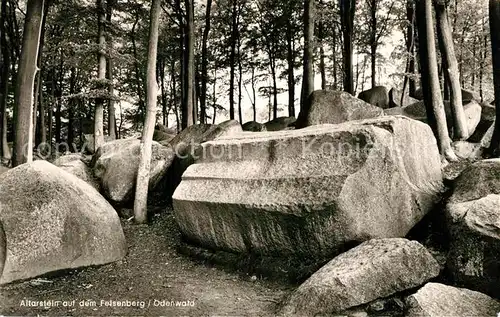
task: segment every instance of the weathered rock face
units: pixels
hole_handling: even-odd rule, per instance
[[[462,159],[477,160],[481,158],[484,150],[479,143],[473,143],[465,141],[457,141],[452,144],[453,149],[455,153],[458,157]]]
[[[177,135],[177,130],[172,128],[169,128],[162,124],[157,124],[155,128],[155,130],[157,130],[163,132],[167,134],[173,135]]]
[[[93,154],[95,153],[94,148],[95,141],[94,136],[93,134],[84,134],[84,144],[83,149],[87,151],[88,153]],[[109,142],[114,141],[112,140],[114,139],[109,136],[104,136],[104,138],[105,142]]]
[[[262,132],[266,131],[266,127],[265,125],[254,121],[251,121],[246,123],[242,126],[243,130],[243,131],[254,132]]]
[[[482,108],[481,115],[481,119],[474,133],[468,140],[471,142],[481,142],[481,141],[489,129],[495,121],[496,113],[495,107],[490,105],[487,103],[481,103],[480,105]]]
[[[0,221],[5,232],[7,250],[4,270],[0,280],[0,284],[3,284],[34,277],[50,272],[108,263],[119,260],[126,255],[127,247],[120,221],[115,211],[107,201],[91,186],[74,176],[45,161],[37,161],[31,164],[24,164],[0,176]]]
[[[447,205],[448,226],[451,238],[450,251],[448,257],[447,267],[455,282],[475,290],[481,291],[496,297],[500,296],[500,256],[500,195],[489,195],[481,199],[455,204]]]
[[[474,101],[471,101],[465,105],[464,106],[464,110],[467,122],[468,132],[468,136],[469,136],[473,135],[475,131],[481,120],[482,108],[478,103]]]
[[[421,101],[402,108],[393,108],[385,110],[385,115],[404,115],[410,118],[421,121],[427,124],[427,115],[424,102]],[[468,135],[472,135],[476,129],[481,119],[481,114],[482,108],[476,101],[472,101],[464,105],[464,111],[467,119]],[[452,115],[451,108],[449,101],[445,101],[444,104],[448,127],[449,131],[452,131],[453,123],[453,119]]]
[[[159,142],[166,141],[168,142],[172,140],[175,136],[175,134],[171,134],[160,130],[156,130],[154,131],[153,140]]]
[[[243,132],[241,124],[235,120],[230,120],[221,123],[217,125],[211,127],[203,136],[201,143],[210,141],[215,140],[221,137]]]
[[[483,160],[472,165],[462,172],[462,173],[455,181],[453,185],[453,193],[448,202],[450,204],[454,204],[473,201],[487,196],[491,194],[500,194],[500,159],[492,159],[488,160]]]
[[[457,178],[454,184],[454,192],[450,198],[446,209],[448,222],[447,226],[451,237],[450,250],[447,265],[448,270],[455,281],[472,289],[481,291],[496,296],[500,296],[500,291],[498,287],[500,280],[500,159],[480,161],[467,169]]]
[[[307,101],[306,110],[301,111],[295,127],[299,129],[310,126],[324,124],[338,124],[350,121],[368,119],[379,117],[383,115],[383,109],[369,104],[345,92],[321,90],[313,92]]]
[[[380,298],[384,298],[399,292],[422,285],[431,279],[439,275],[440,269],[439,265],[426,248],[417,242],[404,239],[378,239],[366,242],[357,247],[338,256],[313,275],[294,292],[287,301],[282,311],[284,315],[303,316],[313,316],[338,312],[370,302]]]
[[[78,154],[70,154],[72,155],[61,156],[52,163],[56,166],[67,172],[76,176],[92,186],[98,191],[100,191],[100,186],[97,180],[94,176],[91,168],[87,164],[82,161],[83,157]]]
[[[374,106],[381,107],[379,108],[385,109],[390,107],[389,92],[387,88],[383,86],[377,86],[373,88],[362,92],[358,95],[358,98]]]
[[[326,125],[300,130],[252,134],[248,133],[203,144],[204,155],[184,173],[183,181],[177,189],[173,198],[175,216],[183,235],[190,240],[205,247],[243,253],[254,253],[280,256],[290,254],[309,257],[327,258],[338,253],[348,242],[368,240],[372,238],[403,237],[431,208],[442,185],[440,159],[435,139],[428,125],[403,117],[386,117],[378,119],[353,122],[340,125]]]
[[[389,92],[389,105],[391,108],[394,107],[404,107],[410,105],[419,101],[419,100],[416,99],[409,96],[405,96],[402,103],[402,92],[396,89],[397,88],[392,88]]]
[[[0,175],[10,170],[8,169],[10,168],[5,167],[0,165]]]
[[[482,147],[487,148],[489,148],[492,140],[496,122],[494,121],[490,127],[487,131],[482,138],[480,142]]]
[[[191,126],[184,130],[170,142],[171,148],[173,148],[175,155],[172,163],[164,177],[155,189],[155,198],[159,203],[170,202],[172,196],[175,190],[180,183],[183,174],[189,166],[193,164],[196,160],[201,148],[201,144],[205,142],[215,140],[220,137],[227,136],[243,132],[241,125],[236,120],[230,120],[217,125],[208,125],[200,124]]]
[[[102,147],[98,149],[93,161],[93,169],[95,177],[99,180],[100,184],[105,196],[112,201],[116,203],[126,203],[133,199],[138,168],[140,160],[140,145],[141,141],[136,139],[128,139],[124,140],[118,140],[106,143]],[[171,148],[163,146],[153,141],[149,188],[154,188],[166,173],[174,158],[174,153]]]
[[[294,129],[297,119],[293,117],[280,117],[268,122],[264,124],[266,132],[267,131],[280,131]]]
[[[473,101],[471,100],[480,101],[481,99],[480,95],[476,92],[464,89],[462,89],[462,99],[464,102]]]
[[[80,154],[69,154],[67,155],[61,156],[54,160],[53,164],[57,166],[59,166],[63,165],[77,161],[81,161],[85,158]]]
[[[492,298],[484,294],[466,289],[454,287],[436,283],[428,283],[415,294],[411,296],[407,299],[408,311],[406,316],[411,317],[432,317],[455,316],[496,316],[500,311],[500,303]]]
[[[478,101],[482,100],[481,99],[478,93],[471,91],[463,89],[462,90],[462,99],[464,103],[469,102],[473,100]],[[418,88],[414,96],[413,97],[419,100],[423,100],[423,92],[421,88]]]

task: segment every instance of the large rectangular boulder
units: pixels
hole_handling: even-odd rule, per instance
[[[241,253],[280,256],[294,255],[315,258],[327,258],[340,252],[347,246],[374,238],[404,237],[413,226],[432,208],[442,188],[442,179],[440,158],[435,138],[427,125],[405,117],[397,116],[350,122],[344,124],[315,126],[300,130],[257,133],[245,133],[203,144],[195,164],[188,168],[180,185],[174,193],[173,200],[175,218],[185,239],[206,248]]]

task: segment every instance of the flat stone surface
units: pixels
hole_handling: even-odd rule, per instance
[[[291,131],[248,133],[222,138],[217,141],[205,143],[200,158],[184,172],[182,182],[173,196],[174,212],[182,233],[188,240],[203,247],[241,253],[272,254],[278,256],[291,254],[319,258],[334,256],[352,241],[365,241],[373,238],[402,237],[432,208],[442,188],[441,162],[435,139],[428,125],[403,117],[386,117],[378,119],[352,122],[340,125],[326,125]]]

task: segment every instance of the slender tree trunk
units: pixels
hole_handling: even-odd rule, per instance
[[[333,32],[332,50],[332,54],[333,74],[333,90],[337,90],[338,88],[338,74],[337,55],[337,35],[336,28],[334,25],[332,32]]]
[[[407,0],[406,8],[407,10],[407,21],[408,25],[406,35],[406,45],[407,59],[404,79],[402,92],[401,97],[401,105],[404,105],[405,96],[407,87],[409,86],[409,96],[414,97],[416,92],[416,85],[415,80],[410,76],[414,76],[415,72],[415,19],[415,5],[414,0]]]
[[[353,37],[355,8],[356,4],[356,0],[340,0],[340,9],[341,21],[343,37],[343,58],[344,80],[344,91],[345,91],[353,95],[355,94],[353,79],[354,81],[353,68]]]
[[[56,93],[54,92],[56,91],[55,84],[55,80],[51,80],[51,97],[49,105],[48,124],[49,128],[48,129],[48,141],[49,149],[51,149],[53,142],[53,104],[55,100]],[[55,77],[54,72],[52,69],[52,78],[54,78]]]
[[[8,98],[8,91],[9,83],[8,85],[11,63],[10,48],[9,50],[6,34],[6,30],[5,26],[7,19],[7,0],[2,0],[1,4],[0,19],[0,49],[2,56],[2,61],[0,71],[1,71],[0,78],[0,152],[0,162],[2,158],[10,159],[11,157],[7,139],[7,113],[6,109]]]
[[[318,27],[319,48],[320,50],[320,65],[319,65],[321,77],[321,89],[326,91],[327,87],[326,65],[325,63],[326,55],[325,57],[324,41],[325,33],[324,28],[325,30],[324,22],[320,20]],[[319,2],[322,8],[323,8],[323,1],[321,0]]]
[[[108,133],[109,137],[113,140],[117,138],[116,124],[115,103],[113,98],[114,94],[114,82],[113,84],[114,76],[114,63],[112,55],[114,48],[112,35],[108,31],[108,36],[109,54],[107,66],[107,79],[109,80],[108,93],[110,97],[108,101]],[[109,26],[112,21],[112,12],[115,0],[107,0],[106,13],[106,20]]]
[[[208,76],[208,39],[211,26],[211,16],[212,0],[207,0],[206,8],[205,21],[205,27],[203,32],[202,47],[202,63],[201,78],[200,101],[200,119],[201,123],[206,123],[207,96]]]
[[[458,68],[458,64],[455,53],[452,34],[447,11],[445,4],[437,1],[435,7],[438,29],[438,33],[441,44],[441,53],[443,57],[443,71],[449,81],[450,102],[454,123],[455,138],[462,140],[466,140],[469,136],[469,134],[466,117],[463,107],[462,96],[460,82],[460,77]]]
[[[424,97],[424,101],[427,112],[428,121],[436,136],[441,153],[447,160],[456,161],[457,158],[451,146],[451,141],[449,137],[444,106],[440,89],[436,49],[435,44],[434,27],[432,9],[432,0],[417,0],[416,7],[420,54],[420,63],[422,70],[422,86]]]
[[[370,6],[369,4],[370,10],[370,47],[371,69],[371,84],[373,89],[376,85],[376,64],[377,44],[377,23],[378,23],[376,14],[377,12],[377,0],[370,0]]]
[[[39,118],[41,122],[45,115],[41,110],[38,118],[37,112],[38,112],[39,99],[41,95],[43,76],[41,69],[42,67],[42,55],[44,46],[45,38],[45,31],[46,19],[48,14],[48,10],[49,6],[45,4],[42,22],[40,40],[38,53],[37,60],[37,66],[38,70],[35,78],[36,82],[36,89],[35,89],[33,110],[34,114],[33,126],[35,145],[38,145],[40,141],[40,133],[37,133],[37,128],[40,128],[37,123]]]
[[[289,117],[295,117],[295,76],[294,72],[295,62],[293,47],[293,32],[291,22],[290,20],[287,20],[287,29],[286,33],[287,45],[287,64],[288,86],[288,107]],[[254,113],[254,121],[256,121],[256,112],[255,105],[256,101],[255,98],[253,103]],[[255,73],[254,75],[255,70],[252,69],[252,81],[254,81]]]
[[[146,110],[144,108],[143,87],[141,78],[141,74],[139,66],[139,58],[137,50],[137,46],[135,37],[136,35],[136,27],[139,22],[140,18],[139,13],[136,13],[135,21],[131,31],[131,37],[133,50],[134,62],[136,85],[138,100],[138,104],[139,112],[142,113]]]
[[[182,124],[181,119],[179,115],[179,107],[175,104],[177,104],[177,92],[176,71],[176,64],[175,60],[172,60],[170,65],[171,69],[170,71],[171,73],[171,102],[173,103],[174,111],[176,119],[176,124],[177,132],[180,132]]]
[[[230,64],[230,89],[229,93],[230,113],[230,120],[235,120],[235,111],[234,107],[235,103],[235,96],[234,92],[235,88],[235,79],[236,57],[237,34],[238,30],[237,17],[238,12],[237,7],[237,0],[231,0],[232,6],[232,14],[231,37],[231,41]]]
[[[243,69],[241,57],[241,40],[239,36],[238,37],[237,53],[238,55],[238,107],[239,121],[242,125],[244,123],[243,119],[242,106],[242,94],[243,74]]]
[[[484,75],[485,67],[487,62],[488,46],[488,34],[486,30],[486,22],[484,17],[482,22],[483,26],[483,32],[484,36],[483,38],[482,57],[480,71],[480,94],[481,102],[484,102],[484,82],[483,84],[484,79]]]
[[[302,85],[301,108],[305,110],[306,101],[313,92],[314,90],[314,36],[315,14],[315,5],[314,0],[304,0],[304,14],[303,18],[304,22],[304,43],[303,66],[303,81]]]
[[[252,88],[253,100],[252,104],[253,116],[253,121],[255,122],[257,121],[257,117],[256,102],[257,102],[256,97],[256,86],[255,71],[255,67],[253,67],[252,70],[252,79],[251,77],[252,84]]]
[[[415,25],[416,21],[414,0],[408,0],[407,9],[407,17],[410,24],[407,31],[408,42],[407,45],[407,50],[409,55],[408,60],[409,67],[408,68],[408,73],[415,76],[416,68],[416,60],[415,51],[416,43],[415,34],[416,30]],[[415,96],[416,92],[416,80],[413,78],[409,78],[409,96]]]
[[[148,55],[147,78],[147,108],[143,130],[140,151],[140,160],[137,177],[135,197],[134,210],[135,221],[141,224],[147,222],[147,201],[149,185],[152,150],[152,144],[156,118],[157,94],[156,69],[157,50],[158,44],[159,23],[161,4],[161,0],[152,0],[150,19],[149,44]]]
[[[46,112],[45,101],[42,87],[40,87],[39,94],[40,115],[39,132],[40,130],[40,143],[42,144],[46,144],[47,142],[47,131],[46,116]],[[41,69],[40,72],[41,77],[43,73]]]
[[[15,114],[15,128],[14,151],[13,159],[12,163],[14,167],[33,160],[33,99],[34,81],[37,70],[37,60],[39,44],[41,33],[41,28],[44,5],[44,0],[28,0],[23,36],[23,42],[20,61],[19,60],[18,78],[16,84],[15,102],[14,106]]]
[[[214,79],[213,88],[212,99],[213,113],[212,124],[215,124],[216,122],[217,108],[216,104],[217,100],[216,92],[217,74],[217,67],[215,67],[214,72]]]
[[[56,126],[55,130],[56,138],[56,144],[60,144],[62,139],[61,140],[62,128],[62,100],[63,92],[64,70],[64,58],[61,49],[60,56],[59,77],[56,92],[57,101],[56,102],[56,118],[55,122]]]
[[[167,127],[168,127],[168,119],[170,108],[167,103],[167,97],[165,87],[165,62],[164,58],[158,60],[158,74],[160,83],[161,91],[162,114],[162,124]]]
[[[105,29],[104,31],[106,20],[105,12],[104,0],[97,0],[98,18],[98,39],[99,43],[98,64],[98,79],[100,82],[98,86],[101,90],[103,87],[102,82],[106,77],[105,35]],[[104,133],[103,129],[104,123],[104,101],[102,97],[96,99],[95,103],[94,124],[94,151],[95,151],[104,144]]]
[[[185,64],[186,62],[185,87],[186,89],[184,98],[183,113],[182,119],[183,123],[183,128],[186,128],[194,124],[193,112],[194,110],[194,101],[193,96],[195,71],[194,66],[194,19],[194,0],[185,0],[187,18],[186,41],[186,55]]]
[[[277,85],[276,62],[275,57],[272,55],[270,55],[271,73],[273,84],[273,101],[274,99],[272,110],[273,108],[273,119],[276,119],[278,116],[278,101],[277,96],[278,92]]]
[[[73,149],[74,139],[74,124],[75,120],[74,116],[75,110],[75,99],[71,98],[68,103],[68,127],[67,142],[71,149]],[[77,78],[76,69],[75,67],[71,67],[70,74],[70,81],[69,94],[73,96],[76,92],[76,84]]]
[[[489,0],[489,18],[492,50],[493,70],[494,89],[495,95],[496,117],[495,125],[492,140],[489,149],[490,154],[497,157],[500,157],[500,0]]]

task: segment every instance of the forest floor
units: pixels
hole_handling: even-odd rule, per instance
[[[38,315],[49,316],[80,316],[85,315],[118,316],[130,315],[165,316],[268,316],[275,315],[279,302],[291,291],[291,286],[261,279],[233,271],[219,269],[193,260],[178,253],[177,248],[180,242],[180,236],[171,213],[163,213],[154,218],[149,226],[140,226],[124,221],[123,225],[130,251],[124,260],[108,265],[67,272],[63,275],[41,278],[0,288],[0,315],[31,316]],[[53,307],[28,307],[28,301],[49,301]],[[140,307],[118,307],[112,301],[119,302],[128,301]]]

